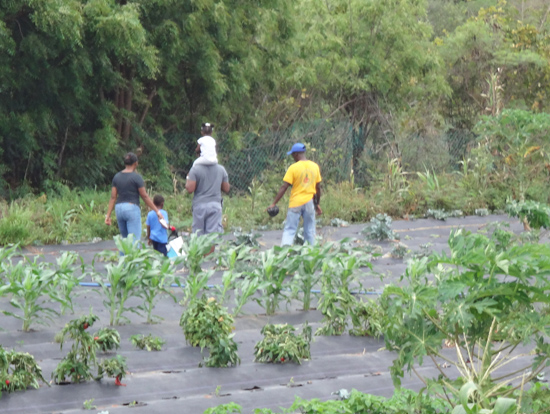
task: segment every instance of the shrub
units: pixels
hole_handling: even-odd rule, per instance
[[[136,347],[141,350],[145,349],[148,351],[159,351],[163,348],[161,347],[167,342],[159,337],[154,336],[154,337],[150,334],[146,336],[140,334],[136,335],[132,335],[130,338],[130,342]]]
[[[306,323],[300,335],[295,334],[296,329],[292,325],[282,324],[280,325],[268,324],[263,327],[261,332],[264,337],[261,341],[256,344],[254,349],[256,362],[279,363],[294,362],[300,364],[303,359],[307,360],[311,359],[310,346],[312,330]]]
[[[43,377],[41,368],[38,366],[33,356],[27,353],[17,352],[15,350],[7,351],[0,345],[0,397],[2,391],[11,392],[22,390],[26,390],[28,387],[39,388],[41,382],[49,386],[47,381]]]

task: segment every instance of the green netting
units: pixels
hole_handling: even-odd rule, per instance
[[[410,134],[402,139],[390,144],[387,139],[372,133],[365,137],[364,131],[355,129],[350,122],[319,120],[311,122],[299,122],[284,130],[267,130],[260,133],[215,133],[219,161],[227,170],[233,187],[245,191],[254,179],[262,181],[267,174],[275,172],[281,173],[293,161],[286,154],[294,142],[303,142],[307,148],[307,158],[319,163],[324,180],[339,182],[349,180],[355,165],[354,176],[359,177],[370,176],[360,169],[380,170],[397,153],[401,159],[405,170],[410,172],[423,171],[427,168],[436,172],[452,171],[458,167],[459,163],[467,154],[470,144],[476,139],[470,131],[454,130],[442,134],[428,135],[420,133]],[[169,161],[175,174],[184,177],[193,164],[197,135],[175,133],[166,137],[166,144],[170,154]],[[359,185],[367,184],[355,182]]]

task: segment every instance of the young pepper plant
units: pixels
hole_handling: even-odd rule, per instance
[[[22,390],[26,390],[28,387],[39,388],[41,382],[49,386],[48,382],[44,379],[41,369],[36,362],[33,356],[27,353],[19,352],[14,350],[6,351],[0,344],[0,397],[2,391],[11,392]]]
[[[90,312],[91,314],[69,321],[56,337],[56,340],[60,342],[60,349],[63,349],[64,342],[68,339],[73,341],[71,349],[68,353],[60,362],[52,373],[52,379],[57,383],[62,383],[66,381],[66,378],[70,378],[72,383],[76,383],[94,378],[91,372],[92,367],[96,365],[96,353],[99,345],[92,335],[86,331],[98,320],[98,317]]]
[[[497,247],[494,241],[483,235],[459,230],[451,233],[449,240],[450,254],[434,254],[428,258],[410,260],[404,276],[407,282],[402,286],[387,286],[381,300],[385,311],[384,336],[387,348],[398,353],[390,370],[395,384],[399,384],[405,370],[416,374],[440,396],[455,406],[464,383],[472,383],[476,390],[476,402],[480,409],[492,410],[498,398],[507,398],[537,376],[547,364],[550,356],[550,344],[546,341],[550,334],[550,314],[539,309],[546,309],[550,303],[548,277],[550,273],[550,247],[546,244],[523,244],[504,251]],[[436,379],[424,378],[416,368],[427,361],[431,361],[441,374]],[[454,366],[461,375],[455,379],[441,368],[441,361]],[[501,369],[513,361],[524,365],[511,373]],[[456,357],[451,357],[443,351],[445,344],[455,349]],[[431,273],[435,275],[432,281],[426,276]]]

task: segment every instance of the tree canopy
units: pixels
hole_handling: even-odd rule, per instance
[[[245,133],[287,128],[300,120],[346,119],[354,130],[354,158],[359,158],[367,140],[379,140],[397,152],[397,138],[419,130],[473,129],[482,115],[498,115],[504,107],[546,113],[550,82],[550,7],[542,0],[507,2],[500,0],[256,0],[248,3],[235,0],[4,0],[0,7],[0,196],[21,186],[36,190],[54,190],[60,183],[74,188],[108,184],[123,152],[130,149],[147,156],[144,165],[152,171],[168,170],[166,139],[169,135],[191,150],[201,122],[212,121],[239,147],[245,144]],[[168,173],[155,173],[157,185]]]

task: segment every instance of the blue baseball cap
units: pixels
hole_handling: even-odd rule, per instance
[[[306,148],[304,144],[300,143],[295,143],[289,152],[287,152],[287,155],[291,155],[292,153],[305,152]]]

